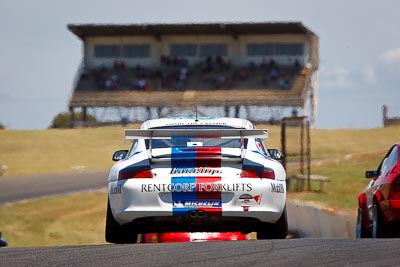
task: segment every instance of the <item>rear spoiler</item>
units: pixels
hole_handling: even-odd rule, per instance
[[[170,139],[173,137],[188,137],[211,138],[231,139],[238,138],[268,138],[268,129],[256,129],[251,130],[245,129],[155,129],[139,130],[125,129],[125,140],[144,139]]]
[[[165,129],[155,129],[139,130],[135,130],[125,129],[125,140],[146,139],[150,139],[150,146],[148,151],[150,159],[153,160],[152,153],[152,139],[170,139],[174,137],[187,137],[210,138],[214,138],[233,139],[238,138],[242,139],[249,138],[268,138],[268,130],[264,129],[263,130],[231,129]],[[245,151],[243,146],[241,149],[241,159],[243,159]]]

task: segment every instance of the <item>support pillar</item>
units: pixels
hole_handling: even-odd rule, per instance
[[[70,128],[74,128],[75,120],[74,108],[71,106],[69,107],[70,117],[70,121],[69,126]]]

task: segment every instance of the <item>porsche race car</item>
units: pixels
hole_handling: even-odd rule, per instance
[[[172,232],[228,232],[239,231],[243,233],[257,232],[257,239],[278,238],[285,238],[287,234],[286,195],[286,172],[279,161],[283,156],[279,150],[269,150],[264,147],[263,139],[268,137],[268,130],[257,130],[249,120],[235,118],[171,118],[155,119],[144,122],[138,130],[125,129],[125,138],[132,142],[129,150],[117,150],[112,157],[115,163],[110,170],[108,180],[108,204],[106,217],[105,238],[108,243],[136,243],[138,234]]]

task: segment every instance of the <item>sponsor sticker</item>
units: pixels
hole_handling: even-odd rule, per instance
[[[211,120],[215,117],[210,117],[208,118],[198,118],[198,121],[190,122],[178,122],[174,121],[170,123],[167,123],[166,126],[186,125],[227,125],[227,122],[222,122],[208,121],[206,120]]]
[[[221,175],[222,173],[222,169],[204,167],[200,167],[184,168],[174,167],[176,168],[172,168],[170,174],[174,175],[177,174],[208,174],[215,175],[213,174]]]
[[[110,194],[121,194],[122,192],[121,185],[119,184],[117,185],[111,185],[110,192]]]
[[[217,208],[222,206],[222,205],[221,201],[203,201],[197,200],[193,201],[189,200],[187,201],[174,201],[173,206],[176,208]]]
[[[250,206],[257,203],[259,205],[260,205],[262,197],[262,194],[251,196],[253,195],[248,194],[244,194],[240,196],[239,199],[240,202],[242,207],[249,206]]]
[[[285,190],[283,185],[281,184],[279,184],[271,183],[271,192],[276,193],[285,193]]]
[[[209,193],[228,192],[239,192],[237,191],[252,192],[252,184],[250,183],[190,183],[176,183],[162,184],[158,184],[152,183],[154,184],[141,184],[141,192],[184,192],[182,193],[191,192]]]

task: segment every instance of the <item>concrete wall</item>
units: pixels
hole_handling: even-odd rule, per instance
[[[356,220],[356,215],[347,214],[339,211],[326,209],[327,208],[318,207],[310,203],[297,201],[287,201],[287,212],[289,228],[289,231],[299,237],[312,238],[355,238]]]

